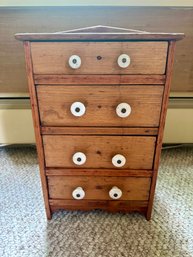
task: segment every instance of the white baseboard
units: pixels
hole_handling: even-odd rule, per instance
[[[31,109],[0,109],[0,144],[28,144],[35,143],[35,140],[33,126],[32,118]]]
[[[164,139],[164,143],[193,143],[193,108],[184,108],[180,109],[176,108],[172,109],[169,108],[167,112],[166,125],[165,124]]]
[[[30,144],[35,143],[35,140],[33,126],[31,111],[30,109],[0,109],[0,144]],[[164,143],[193,143],[193,109],[184,108],[184,109],[173,108],[168,108],[167,116],[164,137]]]

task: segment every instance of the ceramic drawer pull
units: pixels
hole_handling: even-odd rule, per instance
[[[117,62],[119,66],[119,67],[124,68],[126,68],[130,65],[131,61],[130,57],[126,54],[121,54],[118,58]]]
[[[76,152],[73,156],[72,159],[74,164],[79,165],[83,165],[86,161],[86,155],[84,153],[80,152]]]
[[[86,111],[86,108],[84,104],[80,102],[74,102],[71,106],[70,108],[71,112],[74,116],[79,117],[84,115]]]
[[[83,199],[85,196],[85,192],[82,187],[77,187],[74,191],[73,189],[72,195],[74,199],[79,200]]]
[[[122,155],[120,154],[115,155],[112,159],[112,164],[116,167],[120,167],[124,166],[126,162],[126,158]]]
[[[129,104],[125,103],[120,103],[116,108],[116,113],[119,117],[124,118],[128,117],[131,113],[131,106]]]
[[[109,192],[109,194],[110,198],[115,199],[117,199],[121,198],[122,194],[121,188],[120,190],[119,188],[115,186],[113,187],[112,188]]]
[[[81,58],[77,55],[72,55],[71,57],[70,55],[69,61],[69,65],[72,69],[76,69],[80,68],[81,64]]]

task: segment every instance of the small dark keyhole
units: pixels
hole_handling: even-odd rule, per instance
[[[116,193],[114,193],[114,197],[118,197],[118,194]]]
[[[76,198],[77,196],[79,199],[80,195],[81,194],[76,194]]]
[[[101,56],[97,56],[97,60],[101,60],[103,58]]]
[[[117,163],[120,164],[121,164],[121,160],[117,160]]]
[[[80,108],[78,107],[76,107],[75,110],[76,112],[80,112]]]
[[[123,58],[122,61],[122,63],[126,63],[127,59],[126,61],[126,58]]]
[[[78,62],[76,61],[78,60],[74,59],[71,61],[75,64]]]
[[[126,109],[124,108],[122,108],[121,111],[122,113],[126,113]]]
[[[77,161],[80,162],[81,160],[80,156],[79,158],[78,156]]]

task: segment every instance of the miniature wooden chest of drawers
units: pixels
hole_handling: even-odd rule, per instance
[[[165,120],[174,55],[175,41],[183,38],[183,34],[159,33],[154,33],[103,26],[97,26],[88,28],[54,33],[17,34],[16,38],[24,42],[29,87],[42,185],[47,217],[51,219],[51,214],[58,209],[82,210],[103,209],[109,211],[122,211],[127,212],[136,211],[144,213],[148,221],[151,216]]]

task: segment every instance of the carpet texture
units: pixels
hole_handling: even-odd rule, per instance
[[[41,189],[36,153],[35,149],[32,147],[16,148],[0,148],[0,155],[0,257],[124,257],[158,257],[193,257],[193,148],[183,148],[166,150],[162,150],[161,166],[160,166],[153,213],[151,222],[147,222],[143,216],[139,214],[110,214],[102,211],[82,212],[71,212],[61,211],[53,215],[53,219],[48,222],[46,220]]]

